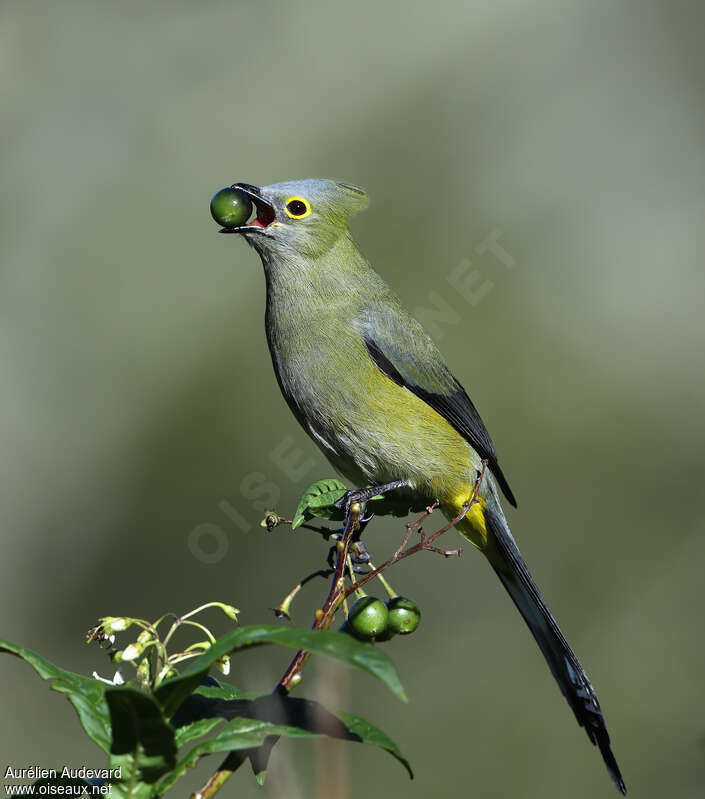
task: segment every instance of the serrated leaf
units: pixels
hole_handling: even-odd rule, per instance
[[[162,683],[154,692],[167,717],[175,712],[186,698],[199,686],[211,666],[219,657],[248,647],[266,644],[277,644],[326,656],[367,672],[386,684],[394,694],[407,702],[396,668],[388,657],[380,650],[368,643],[362,643],[345,634],[326,630],[316,631],[308,629],[288,628],[271,625],[255,625],[236,629],[217,639],[206,652],[192,662],[183,673]]]
[[[110,752],[115,755],[134,754],[138,759],[138,765],[143,780],[148,783],[153,783],[163,774],[175,766],[177,749],[175,744],[174,731],[162,714],[161,707],[153,697],[135,689],[129,688],[108,688],[104,693],[109,708],[113,738]]]
[[[308,487],[301,498],[291,523],[292,531],[316,515],[321,516],[320,512],[312,513],[310,509],[315,508],[319,511],[331,505],[346,493],[348,489],[343,483],[335,478],[327,478],[315,482]],[[338,511],[342,520],[343,517],[342,511]],[[331,502],[330,497],[337,494]],[[330,518],[330,516],[322,516],[322,518]],[[311,504],[316,502],[320,504]]]
[[[51,689],[65,694],[78,713],[80,722],[87,735],[106,753],[110,753],[111,738],[109,713],[105,697],[106,685],[98,680],[61,669],[28,648],[22,647],[0,638],[0,651],[19,657],[29,664],[44,680],[52,680]]]

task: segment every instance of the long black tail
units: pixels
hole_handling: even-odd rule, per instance
[[[494,540],[487,553],[493,567],[533,634],[562,692],[572,709],[578,722],[585,730],[591,742],[598,746],[608,771],[613,781],[622,794],[626,794],[626,787],[610,745],[610,739],[596,694],[585,672],[565,639],[532,578],[504,519],[501,515],[488,508],[485,512],[485,520]]]

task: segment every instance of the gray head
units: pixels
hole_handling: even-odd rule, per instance
[[[304,179],[278,183],[260,188],[246,183],[237,183],[232,186],[245,192],[251,199],[256,209],[256,217],[240,227],[222,229],[223,233],[241,233],[263,257],[269,255],[289,256],[302,255],[308,258],[314,258],[328,251],[341,235],[347,235],[349,217],[368,207],[369,201],[363,189],[326,179]]]

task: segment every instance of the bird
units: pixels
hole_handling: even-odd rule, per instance
[[[560,629],[527,568],[503,513],[500,492],[511,506],[517,505],[484,423],[465,389],[452,373],[429,335],[360,252],[350,233],[349,219],[370,205],[366,191],[353,185],[326,179],[302,179],[259,187],[242,181],[230,187],[246,197],[254,216],[241,224],[223,228],[220,232],[241,234],[262,259],[266,283],[265,330],[278,386],[292,413],[335,469],[356,488],[396,486],[392,493],[401,513],[437,502],[447,518],[456,519],[475,491],[476,500],[455,528],[485,556],[527,624],[574,715],[601,754],[610,777],[622,795],[627,790],[612,749],[603,713],[591,682]]]

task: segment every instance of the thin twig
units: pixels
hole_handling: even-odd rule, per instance
[[[312,629],[323,629],[330,625],[335,611],[344,598],[344,571],[350,543],[357,527],[362,509],[358,504],[352,504],[347,517],[342,540],[338,544],[338,556],[331,586],[327,599],[322,608],[316,612]],[[221,788],[244,761],[244,751],[235,751],[228,754],[219,767],[211,776],[201,789],[193,794],[191,799],[210,799]],[[301,680],[300,671],[311,653],[301,649],[296,654],[274,689],[273,693],[286,694]],[[270,749],[278,739],[273,736],[264,743]]]
[[[336,565],[329,594],[322,608],[316,611],[316,616],[312,626],[314,630],[326,629],[330,624],[337,608],[344,596],[344,573],[350,544],[357,527],[362,509],[359,505],[352,505],[347,518],[342,541],[337,543],[338,553]],[[274,692],[287,694],[300,680],[300,671],[311,653],[301,649],[294,657],[284,674],[275,688]]]
[[[468,501],[463,504],[460,514],[446,524],[431,536],[426,536],[420,525],[438,505],[437,500],[413,525],[407,525],[404,539],[392,556],[379,567],[369,572],[346,589],[344,596],[348,596],[393,564],[422,550],[434,551],[449,556],[451,551],[441,550],[437,547],[433,546],[433,542],[450,529],[458,524],[464,518],[471,507],[479,502],[479,490],[486,471],[487,462],[483,461],[482,469],[474,487],[473,493]],[[406,548],[411,533],[414,529],[418,529],[421,535],[421,541],[412,547]]]
[[[439,505],[436,499],[415,522],[407,525],[403,540],[393,555],[378,568],[374,569],[346,588],[344,576],[348,553],[353,536],[358,527],[362,508],[359,504],[353,504],[347,516],[342,538],[337,544],[337,560],[329,594],[322,608],[316,611],[312,629],[319,630],[329,627],[340,604],[351,594],[393,564],[420,551],[427,550],[449,555],[449,551],[433,546],[433,542],[463,519],[472,506],[479,503],[479,491],[486,471],[487,461],[483,461],[481,470],[469,500],[464,503],[458,515],[430,536],[426,536],[421,525]],[[253,754],[259,750],[232,751],[198,792],[194,793],[190,799],[210,799],[243,763],[248,753]],[[296,654],[274,689],[273,693],[286,694],[301,680],[301,671],[311,653],[301,649]],[[419,543],[407,548],[410,536],[417,529],[422,537]],[[263,745],[268,753],[279,738],[272,736]]]

